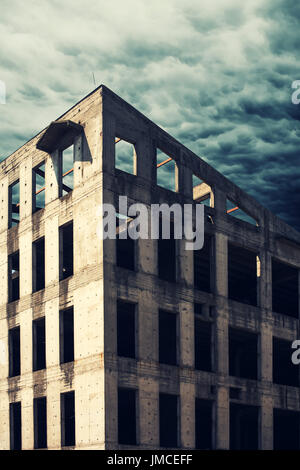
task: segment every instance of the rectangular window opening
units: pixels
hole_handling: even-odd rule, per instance
[[[194,287],[199,290],[206,292],[211,292],[211,273],[212,265],[211,267],[212,257],[212,238],[209,236],[205,236],[204,241],[204,246],[199,250],[194,250]]]
[[[8,203],[8,212],[9,210],[8,219],[8,228],[15,226],[19,223],[20,219],[20,185],[19,180],[9,186]]]
[[[273,434],[274,450],[300,450],[300,437],[299,433],[300,427],[300,416],[299,412],[279,409],[273,408]]]
[[[257,380],[258,376],[258,370],[257,366],[258,358],[258,335],[255,333],[245,331],[229,327],[228,335],[229,345],[229,375],[248,379]]]
[[[61,364],[70,362],[74,361],[74,320],[73,307],[65,310],[60,311],[60,362]]]
[[[232,244],[228,244],[228,297],[233,300],[255,306],[257,306],[258,282],[260,274],[259,269],[259,259],[257,254],[249,250]]]
[[[9,407],[10,425],[10,450],[21,450],[22,446],[22,438],[21,433],[22,435],[21,422],[21,402],[17,402],[13,403],[10,403]]]
[[[160,310],[159,313],[159,362],[163,364],[173,365],[177,365],[177,314]]]
[[[20,287],[19,279],[20,275],[19,270],[19,251],[18,251],[8,256],[8,292],[9,302],[12,302],[18,300],[20,295],[19,289]]]
[[[33,206],[32,208],[33,212],[36,212],[44,208],[45,208],[45,162],[42,162],[41,164],[36,167],[32,170],[33,180]]]
[[[259,225],[257,220],[256,220],[240,208],[237,204],[232,202],[228,199],[227,198],[226,205],[226,210],[227,214],[233,217],[246,222],[252,225],[257,226]]]
[[[130,174],[136,174],[136,152],[135,145],[123,139],[116,137],[115,140],[115,168],[116,168]]]
[[[33,292],[39,291],[45,288],[45,238],[43,237],[33,243],[32,257],[33,257],[32,263],[33,285]]]
[[[116,214],[117,231],[116,244],[116,262],[117,266],[122,268],[127,269],[134,271],[135,269],[135,240],[129,237],[129,235],[127,232],[127,238],[121,238],[123,233],[128,231],[128,225],[133,219],[129,217],[124,216],[120,214]]]
[[[160,439],[160,447],[171,448],[178,448],[178,433],[179,429],[178,422],[178,397],[174,395],[160,393],[159,398],[159,417]]]
[[[176,241],[174,237],[174,222],[170,220],[170,238],[162,238],[163,230],[162,224],[164,223],[160,218],[159,236],[158,243],[158,275],[160,279],[170,282],[176,282]]]
[[[62,173],[61,180],[61,197],[71,192],[74,188],[74,146],[73,144],[61,151],[61,169]]]
[[[123,388],[119,388],[118,391],[118,440],[119,444],[124,445],[137,445],[136,428],[136,390],[132,389]]]
[[[212,371],[212,323],[203,321],[198,315],[195,315],[194,325],[195,341],[195,369],[210,372]]]
[[[277,384],[299,387],[299,366],[292,363],[291,357],[293,351],[291,347],[291,342],[280,338],[273,337],[273,382]]]
[[[212,414],[212,401],[206,400],[196,398],[195,403],[195,444],[196,449],[208,450],[212,449],[212,433],[213,429],[212,422],[213,419]]]
[[[71,222],[59,228],[60,260],[60,280],[65,279],[73,275],[73,259],[74,255],[73,250],[73,223]]]
[[[298,275],[299,271],[298,269],[273,259],[272,262],[272,306],[273,312],[275,312],[290,316],[295,318],[299,318],[299,298]]]
[[[230,403],[230,450],[258,450],[258,440],[259,418],[259,408],[254,406],[242,405],[234,403]]]
[[[33,321],[32,326],[33,324],[33,371],[41,370],[46,368],[46,354],[45,331],[45,317],[38,319]]]
[[[210,186],[201,179],[194,175],[193,176],[193,198],[196,203],[203,204],[209,207],[211,207],[212,203],[212,190]]]
[[[135,349],[136,348],[135,339],[135,304],[122,301],[117,301],[117,342],[118,356],[133,358],[137,357]]]
[[[157,162],[156,166],[157,176],[157,185],[171,191],[176,192],[176,180],[177,166],[175,161],[168,155],[161,150],[157,149]]]
[[[34,398],[34,449],[47,449],[47,410],[46,397]]]
[[[19,326],[17,327],[9,330],[9,376],[12,377],[19,376],[20,374],[21,359],[20,356],[20,328]]]
[[[69,392],[63,393],[59,396],[61,396],[61,446],[64,447],[71,446],[75,446],[75,394],[73,390]]]

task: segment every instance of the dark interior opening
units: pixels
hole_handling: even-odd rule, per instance
[[[74,320],[73,307],[62,311],[60,311],[60,362],[61,364],[74,361]]]
[[[9,302],[12,302],[19,299],[20,295],[19,288],[20,287],[19,280],[19,251],[18,251],[8,256],[8,276],[9,286],[8,284],[9,292]]]
[[[195,445],[196,449],[200,449],[207,450],[212,449],[212,401],[206,400],[196,398],[195,403]]]
[[[44,289],[45,285],[45,239],[44,237],[33,243],[33,292],[40,291],[38,290]]]
[[[198,250],[194,250],[194,287],[199,290],[207,292],[211,292],[211,252],[212,240],[210,236],[205,236],[204,241],[204,245],[202,249]]]
[[[258,450],[258,438],[259,416],[259,411],[258,407],[231,403],[230,406],[230,450]]]
[[[229,328],[229,375],[244,378],[257,380],[258,345],[258,335],[254,333],[232,328]]]
[[[10,330],[9,331],[9,375],[10,377],[19,376],[20,374],[20,327],[17,327]]]
[[[33,321],[33,371],[41,370],[46,368],[46,354],[45,331],[45,317]]]
[[[159,412],[160,434],[160,446],[168,448],[176,448],[178,445],[178,398],[176,395],[164,394],[161,393],[159,396]]]
[[[177,314],[160,310],[159,313],[159,362],[165,364],[173,365],[177,365]]]
[[[47,448],[47,414],[46,401],[46,397],[34,398],[34,449],[40,449]]]
[[[272,262],[272,307],[273,311],[279,313],[298,318],[299,314],[298,278],[298,269],[295,268],[280,262],[273,259]]]
[[[118,301],[117,306],[117,341],[118,355],[125,357],[135,358],[135,304],[130,303],[121,301]]]
[[[61,167],[62,171],[61,184],[61,195],[63,196],[67,194],[73,190],[74,186],[74,145],[72,144],[61,151]]]
[[[162,220],[160,220],[159,234],[158,245],[158,275],[160,279],[165,280],[171,282],[176,282],[176,241],[174,237],[174,223],[170,220],[170,239],[162,239]]]
[[[19,223],[20,219],[20,185],[19,180],[9,186],[8,195],[8,228],[15,226]]]
[[[21,450],[22,446],[21,429],[21,402],[18,402],[14,403],[10,403],[9,411],[10,413],[10,449],[13,450]]]
[[[273,432],[274,450],[300,450],[300,437],[299,432],[300,426],[299,413],[293,411],[277,409],[273,408]]]
[[[299,387],[299,368],[297,365],[293,364],[291,359],[293,351],[291,347],[291,342],[279,338],[273,337],[273,382],[277,384]]]
[[[233,300],[256,306],[257,304],[257,254],[242,247],[239,247],[228,243],[228,297]]]
[[[136,390],[132,389],[122,388],[118,388],[118,438],[119,444],[128,445],[136,445]]]
[[[116,241],[116,245],[117,253],[116,251],[117,266],[123,268],[135,271],[135,240],[134,240],[130,238],[125,239],[121,239],[117,237]]]
[[[45,207],[45,162],[42,162],[41,164],[36,167],[32,170],[33,182],[33,212],[37,212]]]
[[[195,315],[195,368],[198,370],[208,371],[208,372],[212,371],[212,323],[201,320],[198,315]]]
[[[67,446],[75,446],[75,394],[73,390],[69,392],[61,394],[61,443],[62,447]]]
[[[73,223],[68,223],[60,228],[60,280],[65,279],[73,275]]]

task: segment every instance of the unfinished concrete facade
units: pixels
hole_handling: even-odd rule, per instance
[[[117,449],[132,448],[152,449],[178,447],[183,449],[204,448],[222,449],[299,447],[299,416],[300,410],[299,369],[291,363],[291,342],[299,337],[299,293],[300,235],[185,147],[108,89],[101,86],[1,163],[0,184],[0,347],[0,445],[2,449],[35,448]],[[163,245],[157,240],[139,240],[123,245],[117,240],[101,240],[103,202],[116,204],[119,195],[127,195],[129,203],[184,203],[205,204],[205,245],[199,252],[185,251],[185,240],[172,240]],[[119,139],[132,146],[132,174],[115,167]],[[158,172],[171,162],[173,166],[173,187],[165,188]],[[72,145],[73,167],[63,169],[62,153]],[[255,221],[254,225],[234,217],[236,206]],[[37,187],[37,177],[44,179],[44,186]],[[64,179],[72,174],[72,184]],[[44,203],[36,197],[45,194]]]

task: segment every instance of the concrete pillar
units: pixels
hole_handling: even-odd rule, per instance
[[[137,307],[138,339],[137,337],[138,346],[137,350],[138,354],[138,359],[142,361],[158,361],[158,327],[159,329],[158,320],[158,307],[159,307],[152,296],[152,292],[146,290],[141,293]]]
[[[56,381],[49,381],[47,385],[47,442],[49,450],[60,449],[61,447],[61,433],[60,398],[60,394],[59,383]]]
[[[32,309],[28,309],[20,313],[20,345],[21,367],[21,374],[32,374]]]
[[[9,408],[9,396],[6,390],[0,392],[0,450],[9,450],[10,448],[10,431]]]
[[[19,252],[20,274],[20,297],[28,295],[32,293],[32,231],[27,231],[19,236]]]
[[[196,388],[195,384],[183,382],[180,382],[180,395],[181,423],[180,427],[181,435],[181,447],[191,449],[195,448],[195,388]]]
[[[57,298],[50,300],[45,303],[45,319],[46,341],[46,363],[47,369],[51,367],[59,365],[59,298]]]
[[[156,150],[152,140],[150,136],[142,135],[138,140],[136,144],[136,161],[137,167],[135,172],[138,176],[147,180],[153,184],[155,184],[156,178]]]
[[[53,217],[47,217],[45,220],[45,283],[46,287],[50,284],[58,281],[59,277],[59,230],[58,215]]]
[[[3,231],[7,230],[8,226],[8,177],[4,177],[1,181],[0,186],[0,233]]]
[[[194,367],[194,304],[189,302],[183,302],[183,301],[179,303],[178,307],[180,314],[180,362],[181,360],[180,367]]]
[[[139,410],[138,414],[139,418],[139,445],[143,448],[152,448],[154,449],[159,447],[159,382],[150,377],[139,377],[139,397],[138,401],[139,405]]]
[[[22,390],[21,397],[21,411],[22,433],[22,450],[32,450],[34,447],[34,437],[33,406],[33,389],[27,387]]]
[[[118,442],[118,373],[115,371],[106,368],[105,375],[105,424],[106,446],[106,450],[112,449],[116,449]]]
[[[226,194],[217,187],[213,187],[212,189],[211,200],[211,207],[214,207],[217,211],[217,212],[225,214],[226,212]]]
[[[61,188],[61,178],[62,172],[60,152],[59,150],[55,150],[45,161],[45,183],[46,187],[45,194],[45,203],[46,205],[60,196]]]
[[[273,400],[272,396],[263,394],[261,398],[261,421],[260,444],[260,449],[265,450],[273,450]]]
[[[20,221],[27,217],[31,217],[32,211],[32,158],[27,157],[25,161],[20,164]]]
[[[111,174],[115,173],[114,172],[115,164],[115,146],[116,128],[115,117],[108,111],[104,107],[104,114],[102,124],[102,140],[101,138],[102,145],[100,163],[101,166],[100,171],[105,171]]]
[[[8,262],[7,239],[7,231],[6,231],[0,234],[0,279],[1,283],[0,296],[0,305],[3,305],[7,303],[8,299]]]
[[[223,449],[229,449],[229,393],[228,389],[224,386],[219,386],[217,390],[217,396],[216,419],[216,434],[215,432],[216,440],[216,449],[220,450]]]

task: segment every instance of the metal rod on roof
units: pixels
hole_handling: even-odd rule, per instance
[[[168,159],[158,164],[157,163],[157,168],[158,168],[167,163],[173,160],[171,159],[173,158],[168,158]]]
[[[239,209],[239,207],[237,206],[233,208],[232,208],[228,210],[227,209],[227,214],[228,214],[235,211]]]

